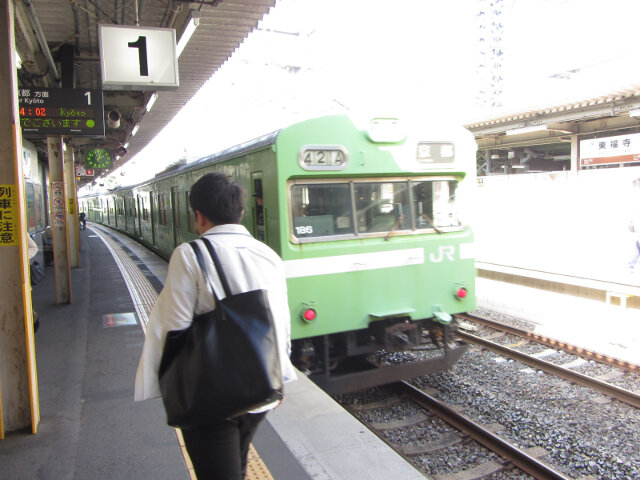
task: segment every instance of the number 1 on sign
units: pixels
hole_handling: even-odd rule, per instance
[[[146,36],[139,36],[136,42],[129,42],[128,45],[131,48],[136,48],[140,51],[138,53],[139,59],[139,66],[140,76],[149,76],[148,70],[147,47]]]

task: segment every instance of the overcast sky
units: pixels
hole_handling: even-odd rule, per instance
[[[462,124],[499,113],[494,110],[480,109],[476,101],[480,44],[479,11],[492,0],[280,0],[240,48],[150,145],[124,167],[127,177],[117,176],[125,185],[142,181],[182,156],[192,160],[271,131],[298,120],[325,114],[354,111],[444,116]],[[620,87],[640,83],[638,54],[633,52],[635,20],[640,18],[640,0],[502,0],[501,33],[503,94],[499,97],[504,109],[510,111],[585,98],[613,91]],[[208,112],[206,118],[197,118],[194,106]],[[552,76],[577,69],[567,79]]]

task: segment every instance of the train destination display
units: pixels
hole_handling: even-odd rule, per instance
[[[56,88],[41,88],[19,88],[19,114],[23,135],[28,137],[58,135],[68,135],[97,137],[104,136],[103,92],[99,90]]]

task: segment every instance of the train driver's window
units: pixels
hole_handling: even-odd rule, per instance
[[[408,229],[411,225],[409,205],[408,182],[372,182],[355,184],[356,216],[359,233],[382,232]]]
[[[461,223],[456,212],[455,197],[456,182],[453,180],[436,180],[412,183],[412,196],[417,229],[424,228],[455,226],[459,226]]]
[[[349,234],[354,234],[350,187],[348,183],[339,183],[335,184],[319,184],[295,185],[291,188],[292,210],[294,233],[296,237],[318,237]]]

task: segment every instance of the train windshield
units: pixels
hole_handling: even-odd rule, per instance
[[[382,236],[392,232],[396,234],[411,234],[418,230],[430,229],[439,233],[443,227],[461,227],[455,208],[455,195],[457,180],[448,179],[420,180],[396,180],[346,181],[338,183],[297,183],[291,186],[291,197],[293,236],[299,239],[323,237],[337,237]]]

